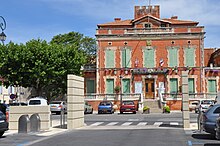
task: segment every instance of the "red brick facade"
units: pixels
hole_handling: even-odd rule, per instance
[[[164,96],[167,100],[168,105],[172,105],[172,109],[181,109],[181,102],[179,101],[181,97],[181,73],[184,69],[189,71],[189,76],[193,81],[191,85],[193,89],[193,96],[189,98],[196,99],[207,95],[200,93],[208,93],[208,79],[213,79],[217,82],[216,91],[220,90],[219,79],[219,72],[212,73],[204,68],[208,62],[209,58],[207,54],[214,50],[205,51],[204,46],[204,26],[198,26],[198,22],[182,20],[178,20],[178,16],[174,16],[168,19],[160,19],[160,6],[152,6],[148,7],[144,6],[135,6],[134,20],[121,20],[120,18],[116,18],[114,22],[99,24],[96,35],[98,46],[96,68],[96,93],[101,94],[105,94],[107,91],[107,80],[110,79],[114,81],[113,85],[122,87],[122,80],[127,79],[129,83],[129,93],[139,93],[141,92],[145,100],[150,99],[157,99],[158,95],[158,87],[164,87]],[[108,59],[106,51],[111,49],[114,58],[111,62],[115,64],[111,67],[107,67]],[[126,48],[130,51],[130,55],[125,54],[125,65],[127,58],[129,66],[123,66],[122,50]],[[175,90],[176,90],[178,100],[169,94]],[[189,59],[193,62],[193,66],[186,66]],[[188,48],[193,50],[191,53],[187,54]],[[153,57],[144,52],[151,52]],[[172,84],[173,80],[177,84],[176,87]],[[177,58],[176,62],[171,60]],[[170,65],[176,63],[177,65],[174,66]],[[173,52],[175,57],[171,57]],[[176,53],[172,49],[176,49]],[[150,63],[146,61],[150,59]],[[151,63],[151,67],[147,66]],[[172,88],[179,88],[177,89],[170,89]],[[217,62],[219,58],[216,58]]]

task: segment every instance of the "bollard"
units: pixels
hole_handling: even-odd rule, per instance
[[[37,114],[33,114],[30,118],[30,131],[33,132],[39,132],[40,130],[40,119],[39,114],[35,113]]]
[[[28,116],[29,115],[22,115],[19,119],[18,123],[19,121],[18,128],[18,133],[26,133],[30,132],[30,120]]]
[[[216,119],[216,130],[215,128],[216,133],[215,136],[217,140],[220,140],[220,117]]]

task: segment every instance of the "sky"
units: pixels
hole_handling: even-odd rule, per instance
[[[40,39],[50,41],[54,35],[63,34],[73,31],[81,33],[83,35],[95,38],[95,33],[97,28],[97,24],[100,24],[114,21],[114,18],[122,18],[122,20],[130,19],[134,19],[134,6],[146,6],[149,4],[149,0],[1,0],[0,5],[0,16],[3,16],[6,21],[6,28],[4,31],[7,36],[6,44],[10,41],[20,44],[21,43],[25,43],[32,39]],[[205,37],[205,48],[220,48],[220,14],[220,0],[150,0],[151,5],[160,5],[160,12],[161,18],[169,18],[172,16],[178,16],[178,19],[195,21],[199,22],[199,26],[204,26],[206,32]],[[0,24],[2,21],[0,18]]]

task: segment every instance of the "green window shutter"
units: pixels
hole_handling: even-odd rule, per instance
[[[123,49],[121,52],[121,56],[122,60],[121,58],[122,63],[122,67],[131,67],[131,53],[130,49]]]
[[[115,64],[114,58],[115,60],[114,54],[114,50],[106,50],[105,53],[106,67],[107,68],[113,68],[115,67],[114,63]]]
[[[106,82],[106,92],[107,94],[111,94],[114,93],[114,79],[107,79]]]
[[[185,51],[185,60],[186,58],[185,62],[185,66],[187,66],[191,67],[195,66],[195,60],[194,62],[195,57],[194,48],[186,48]]]
[[[171,78],[170,81],[170,93],[177,93],[178,91],[178,80],[175,78]]]
[[[194,78],[189,78],[188,81],[188,85],[189,93],[195,93],[195,89],[194,86],[195,88],[194,83]]]
[[[211,93],[216,93],[216,80],[208,80],[208,92]]]
[[[177,56],[178,58],[177,53],[178,52],[176,48],[172,48],[174,49],[169,49],[169,67],[173,67],[178,66],[178,59]]]
[[[155,64],[154,61],[154,49],[145,49],[144,52],[144,67],[152,68],[156,66],[153,64]]]
[[[89,93],[95,93],[95,81],[93,80],[86,80],[86,92]]]
[[[130,79],[123,79],[122,82],[122,93],[130,93]]]

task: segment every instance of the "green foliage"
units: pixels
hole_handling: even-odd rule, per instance
[[[42,93],[46,93],[47,96],[51,95],[57,96],[61,94],[65,94],[67,89],[67,74],[71,74],[80,75],[80,67],[86,63],[86,57],[84,52],[79,50],[79,45],[76,43],[74,43],[67,45],[50,44],[45,41],[39,40],[31,40],[24,44],[19,45],[11,42],[5,46],[0,45],[0,74],[5,80],[3,85],[10,86],[8,85],[15,86],[31,87],[35,88],[38,93],[38,95],[42,95]]]
[[[117,86],[113,89],[116,90],[114,91],[118,93],[121,89],[121,87],[119,86]]]
[[[163,109],[164,112],[166,113],[170,113],[170,107],[168,106],[164,106]]]

